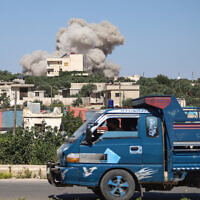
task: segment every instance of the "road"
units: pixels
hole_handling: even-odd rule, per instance
[[[57,188],[49,184],[48,184],[46,180],[28,179],[24,180],[14,179],[7,180],[0,180],[0,200],[51,200],[57,199],[62,200],[95,200],[100,199],[88,189],[83,187],[59,188]],[[144,200],[179,200],[184,197],[193,200],[200,200],[200,189],[191,188],[183,187],[178,187],[169,192],[168,191],[162,192],[144,192]],[[139,193],[135,193],[134,198],[139,197]]]

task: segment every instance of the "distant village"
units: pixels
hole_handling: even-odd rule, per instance
[[[51,97],[46,97],[45,90],[36,90],[33,84],[26,84],[23,78],[18,77],[11,82],[7,82],[3,81],[0,82],[0,94],[9,97],[10,106],[16,106],[22,108],[24,104],[28,105],[23,109],[23,122],[25,127],[40,126],[44,120],[51,127],[59,126],[61,122],[62,114],[59,109],[51,113],[47,113],[41,110],[39,103],[32,103],[35,102],[41,102],[45,106],[50,106],[53,102],[57,101],[62,102],[64,106],[72,106],[77,99],[77,95],[83,87],[89,84],[95,85],[95,89],[92,91],[91,96],[81,97],[81,103],[80,107],[87,109],[92,109],[94,110],[108,107],[109,100],[114,107],[122,107],[123,101],[130,98],[132,99],[140,97],[140,92],[139,85],[137,85],[137,81],[140,79],[140,75],[134,75],[132,76],[122,77],[128,80],[128,82],[123,82],[117,81],[119,77],[114,77],[115,81],[109,82],[85,83],[71,83],[70,89],[63,89],[59,90],[59,93],[53,96],[51,91]],[[87,77],[88,73],[83,71],[83,54],[71,54],[64,57],[58,58],[49,58],[46,60],[47,68],[47,77],[58,77],[61,72],[78,72],[74,75],[79,76]]]
[[[170,83],[170,79],[163,75],[159,75],[155,78],[159,87],[153,86],[156,81],[152,79],[148,79],[147,90],[145,94],[144,88],[145,82],[141,84],[141,77],[138,75],[120,77],[116,76],[111,79],[105,79],[108,81],[87,81],[91,73],[84,71],[83,60],[83,54],[70,53],[58,58],[46,58],[46,78],[61,78],[60,74],[67,72],[76,81],[70,82],[70,87],[60,87],[54,95],[53,92],[54,86],[46,84],[50,90],[50,94],[47,95],[45,90],[38,89],[35,84],[39,85],[40,83],[31,84],[26,83],[23,76],[19,76],[11,81],[0,81],[1,110],[0,111],[0,130],[22,125],[26,128],[30,129],[33,127],[41,127],[44,122],[53,128],[59,128],[62,121],[63,113],[60,108],[60,104],[74,112],[74,116],[82,116],[83,121],[87,119],[86,112],[113,107],[124,107],[124,102],[140,97],[141,93],[141,86],[143,86],[142,95],[153,94],[160,94],[159,90],[164,93],[171,94],[177,93],[179,97],[178,100],[182,107],[186,107],[186,99],[182,97],[182,92],[185,92],[186,96],[190,97],[187,87],[191,88],[190,91],[196,95],[199,87],[198,81],[195,83],[192,81],[177,78],[177,80],[172,80],[173,84]],[[49,109],[43,109],[43,107],[50,108],[51,105],[56,103],[59,107],[55,107],[53,111]],[[14,110],[5,111],[6,106],[3,105],[6,103],[7,107],[12,107]],[[83,95],[79,95],[84,89],[88,91]],[[192,100],[198,103],[199,99],[194,97]],[[190,109],[187,112],[191,114]],[[186,83],[188,87],[184,86]],[[142,77],[144,81],[146,79]],[[85,80],[82,82],[79,80]],[[148,84],[152,81],[152,84]]]

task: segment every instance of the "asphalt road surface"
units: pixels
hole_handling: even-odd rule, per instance
[[[12,179],[7,180],[0,180],[0,200],[55,200],[94,200],[101,199],[95,195],[92,191],[84,187],[75,187],[61,188],[57,188],[51,185],[45,180],[29,179],[24,180]],[[144,200],[179,200],[183,198],[188,198],[191,200],[200,200],[200,189],[191,188],[185,187],[178,187],[170,191],[161,192],[159,191],[148,192],[144,192]],[[133,199],[139,197],[139,193],[136,193]]]

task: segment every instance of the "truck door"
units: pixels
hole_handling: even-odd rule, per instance
[[[134,124],[133,120],[134,121],[139,121],[139,114],[135,115],[129,116],[126,115],[108,116],[103,123],[102,128],[98,127],[96,131],[100,131],[104,130],[100,137],[90,145],[80,145],[80,154],[86,158],[81,160],[82,165],[80,165],[80,172],[84,173],[83,170],[96,169],[90,176],[90,181],[99,180],[95,175],[96,172],[101,170],[103,171],[112,167],[118,168],[121,167],[130,167],[131,170],[135,166],[140,167],[138,166],[142,165],[142,143],[140,135],[140,131],[138,129],[137,124],[135,124],[135,127],[128,127],[128,125],[123,126],[124,121],[132,121],[132,123],[130,124]],[[119,129],[113,131],[109,130],[105,130],[106,121],[111,118],[115,118],[120,121],[120,125]],[[84,182],[85,177],[81,178],[81,182]],[[127,128],[127,130],[124,129]]]
[[[143,154],[142,163],[144,164],[145,168],[149,169],[152,173],[146,180],[147,181],[151,181],[151,178],[153,182],[157,181],[158,182],[162,182],[164,178],[164,152],[162,124],[160,118],[150,115],[145,115],[141,117],[141,125],[143,122],[143,127],[140,127],[143,134],[142,136],[143,140]]]
[[[99,153],[108,155],[113,154],[114,157],[119,158],[117,162],[115,163],[126,164],[142,164],[142,143],[139,130],[138,129],[137,124],[139,117],[139,115],[134,115],[126,117],[122,115],[121,116],[117,115],[119,116],[108,116],[108,118],[106,118],[105,122],[102,126],[97,128],[97,131],[103,131],[99,137],[96,141],[94,141],[92,145],[88,146],[89,145],[81,145],[80,148],[80,153],[89,153],[87,154],[94,153],[99,154]],[[117,130],[106,130],[106,121],[113,118],[119,120],[120,126]],[[135,125],[131,127],[128,124]],[[107,156],[108,160],[110,159]],[[109,163],[109,161],[106,162]]]

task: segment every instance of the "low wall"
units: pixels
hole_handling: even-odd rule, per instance
[[[11,173],[13,177],[20,178],[46,178],[46,165],[0,165],[0,172],[7,173]]]

